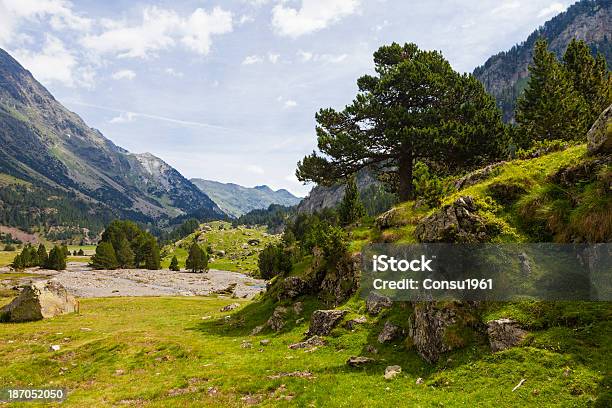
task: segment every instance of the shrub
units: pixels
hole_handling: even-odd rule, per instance
[[[259,256],[258,265],[261,277],[265,279],[270,279],[278,275],[290,272],[293,264],[290,250],[284,247],[282,244],[268,244],[262,251]]]
[[[452,191],[452,185],[448,182],[429,172],[429,168],[424,162],[417,162],[413,171],[413,183],[415,196],[423,200],[428,207],[436,207],[440,205],[443,197]]]
[[[180,268],[178,264],[178,260],[176,256],[173,256],[173,257],[170,263],[169,268],[172,271],[180,271]]]

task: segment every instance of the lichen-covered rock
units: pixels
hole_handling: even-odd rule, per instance
[[[282,306],[278,306],[274,309],[273,313],[266,323],[266,325],[275,331],[279,331],[285,326],[286,322],[285,320],[288,313],[288,309]]]
[[[392,307],[392,301],[389,297],[381,295],[375,292],[370,292],[366,300],[366,308],[368,312],[372,315],[378,315],[383,309]]]
[[[354,329],[359,325],[367,323],[367,319],[365,316],[361,316],[356,318],[348,320],[345,324],[345,327],[349,329],[349,330],[353,330]]]
[[[48,318],[63,314],[77,312],[79,307],[78,301],[58,282],[51,280],[52,281],[35,282],[24,288],[21,292],[12,302],[0,309],[0,321],[13,322],[22,322],[40,320],[44,318]]]
[[[408,333],[412,343],[419,355],[429,362],[434,364],[439,358],[442,353],[464,346],[467,340],[464,336],[478,322],[475,306],[468,302],[454,302],[447,304],[437,304],[432,301],[414,304],[414,311],[409,321]]]
[[[501,232],[498,225],[489,222],[477,214],[478,207],[472,197],[468,196],[462,196],[450,205],[444,207],[435,213],[419,221],[415,230],[415,234],[420,242],[431,243],[437,242],[460,243],[486,242]]]
[[[379,343],[384,343],[392,341],[402,336],[403,332],[402,328],[394,324],[389,321],[386,321],[381,332],[377,338]]]
[[[400,365],[394,365],[392,366],[387,366],[385,370],[384,377],[386,380],[390,380],[394,378],[401,373],[402,370]]]
[[[360,356],[351,356],[347,361],[347,365],[351,366],[352,367],[359,367],[373,362],[376,361],[372,358]]]
[[[309,292],[309,283],[305,280],[301,278],[296,276],[292,276],[284,279],[280,284],[280,288],[278,296],[278,300],[289,299],[294,299]]]
[[[316,335],[311,337],[304,341],[292,344],[287,347],[290,349],[310,349],[315,347],[324,346],[326,343],[324,339],[319,336],[316,336]]]
[[[390,228],[395,227],[406,225],[407,221],[402,215],[402,212],[400,208],[393,208],[380,215],[376,218],[375,223],[378,229],[382,230]]]
[[[522,342],[528,334],[516,321],[507,318],[503,318],[487,322],[487,332],[492,352],[504,350],[508,348],[516,346]]]
[[[321,336],[329,334],[332,329],[336,327],[348,312],[345,310],[333,310],[318,310],[314,311],[311,317],[310,327],[306,335],[310,336],[317,335]]]
[[[361,254],[358,253],[351,256],[347,256],[337,262],[334,268],[327,271],[321,280],[317,290],[320,298],[328,304],[335,307],[341,304],[354,294],[358,288],[360,280]]]
[[[231,311],[241,306],[240,305],[239,303],[233,303],[225,306],[220,309],[220,312],[226,312]]]
[[[594,155],[599,155],[612,154],[612,104],[608,108],[603,111],[587,133],[587,149],[589,154]]]

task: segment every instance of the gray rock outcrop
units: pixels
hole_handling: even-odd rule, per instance
[[[48,318],[63,314],[77,312],[79,307],[78,301],[58,282],[52,280],[50,281],[35,282],[24,288],[21,292],[12,302],[0,309],[0,321],[13,322],[22,322],[40,320],[44,318]]]
[[[503,318],[487,322],[487,332],[492,352],[504,350],[508,348],[516,346],[522,342],[528,334],[517,322],[511,319]]]
[[[608,108],[603,111],[587,133],[587,149],[589,154],[594,155],[599,155],[612,154],[612,104]]]
[[[333,310],[318,310],[314,311],[311,317],[310,326],[306,335],[310,336],[317,335],[321,336],[328,335],[332,329],[336,327],[348,312],[345,310]]]
[[[402,328],[394,324],[387,320],[384,325],[382,330],[377,339],[380,344],[392,341],[402,336],[403,332]]]
[[[384,309],[392,307],[392,301],[389,297],[381,295],[375,292],[370,292],[366,300],[366,308],[369,314],[373,315],[377,315]]]

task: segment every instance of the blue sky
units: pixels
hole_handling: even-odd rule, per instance
[[[555,0],[446,0],[442,1],[342,0],[258,0],[126,1],[0,0],[0,46],[8,51],[64,104],[117,144],[135,153],[150,152],[164,159],[188,178],[197,177],[251,186],[265,184],[304,196],[311,187],[300,184],[294,176],[296,162],[316,147],[314,113],[323,107],[341,108],[354,98],[357,77],[372,70],[372,54],[381,44],[414,42],[424,49],[440,49],[456,70],[470,72],[493,54],[509,48],[553,16],[566,9],[573,1]]]

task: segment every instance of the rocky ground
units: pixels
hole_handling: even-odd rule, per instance
[[[218,270],[211,270],[206,273],[175,272],[167,270],[160,270],[154,271],[135,269],[101,270],[93,270],[84,263],[76,262],[69,262],[66,271],[54,271],[38,269],[30,269],[26,271],[28,276],[19,279],[18,285],[26,284],[30,281],[50,278],[60,283],[73,295],[86,298],[125,296],[200,296],[218,293],[243,298],[251,298],[258,293],[265,290],[265,281],[253,278],[240,273]],[[0,268],[0,284],[15,285],[15,280],[2,280],[2,274],[8,272],[8,268]]]

